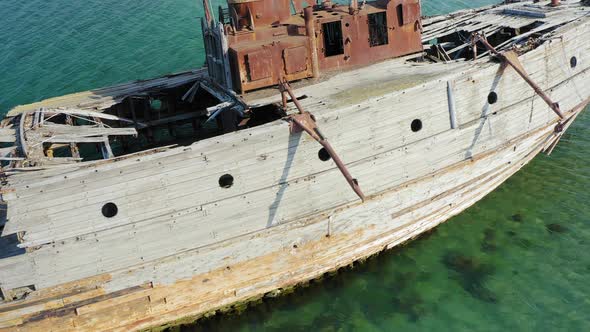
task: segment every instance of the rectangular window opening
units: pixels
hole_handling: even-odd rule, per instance
[[[404,19],[403,6],[404,5],[400,4],[398,5],[397,5],[396,9],[398,20],[398,22],[399,26],[403,26],[405,24]]]
[[[387,19],[386,12],[378,12],[380,13],[369,14],[368,17],[369,33],[369,37],[370,47],[373,47],[388,44],[388,36]]]
[[[327,57],[344,54],[343,39],[342,26],[340,21],[331,22],[322,24],[322,28],[324,45],[324,55]]]

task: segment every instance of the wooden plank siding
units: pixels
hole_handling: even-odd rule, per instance
[[[288,150],[266,143],[271,136],[277,141],[291,142],[298,139],[289,136],[286,123],[276,123],[250,136],[248,132],[230,135],[227,142],[216,143],[211,153],[186,151],[185,157],[194,156],[196,160],[186,159],[174,162],[185,167],[177,169],[163,165],[151,167],[146,165],[121,181],[121,169],[113,168],[109,176],[85,177],[80,191],[65,191],[80,184],[76,178],[36,189],[44,192],[18,198],[11,206],[5,232],[25,231],[25,246],[33,246],[63,240],[58,246],[46,246],[29,254],[42,272],[67,275],[71,278],[84,277],[171,255],[189,246],[200,247],[242,234],[248,233],[355,202],[355,198],[332,163],[322,163],[316,156],[319,145],[305,136],[301,136],[298,148]],[[425,86],[414,87],[403,93],[383,98],[364,110],[352,106],[326,115],[316,112],[320,125],[359,179],[369,195],[394,187],[414,177],[423,176],[503,143],[524,130],[532,130],[548,122],[546,107],[536,107],[531,119],[530,109],[531,97],[486,118],[484,131],[478,121],[460,130],[450,130],[446,100],[445,80],[433,82],[431,97],[424,107],[410,107]],[[405,145],[410,139],[409,121],[421,116],[420,112],[428,114],[424,119],[425,126],[413,143]],[[116,202],[121,213],[115,218],[105,219],[100,212],[103,203]],[[233,174],[236,184],[228,190],[219,187],[216,182],[225,171]],[[66,258],[50,258],[63,251],[84,252],[85,264]],[[577,95],[565,90],[561,107],[572,107],[581,101]],[[588,79],[585,71],[572,79],[575,86]],[[384,105],[395,105],[409,111],[396,113]],[[231,149],[235,163],[228,163],[224,156]],[[288,158],[292,158],[288,176],[283,175]],[[521,93],[531,88],[526,85],[516,85]],[[555,86],[554,94],[569,85],[564,84]],[[344,123],[329,119],[348,116]],[[131,248],[125,258],[117,254]],[[304,194],[310,190],[317,194],[312,197]],[[179,235],[173,237],[161,236],[166,233]],[[25,228],[10,228],[13,223]],[[50,283],[57,283],[60,278],[52,278]],[[458,108],[459,119],[465,113]],[[65,193],[56,197],[55,190]],[[93,242],[99,242],[97,246],[87,246]],[[267,157],[259,161],[261,153]],[[265,176],[251,176],[263,172]],[[277,193],[283,196],[276,201]],[[496,72],[493,67],[486,72]],[[166,173],[159,172],[164,166]],[[443,151],[435,146],[444,146]]]
[[[36,290],[25,299],[14,303],[0,303],[0,331],[49,330],[134,330],[205,312],[307,280],[412,238],[468,208],[522,167],[553,141],[557,116],[511,68],[486,58],[424,65],[397,59],[339,74],[294,90],[304,108],[314,114],[320,127],[367,195],[367,202],[361,203],[333,162],[318,159],[319,144],[306,134],[291,134],[288,123],[282,120],[201,141],[185,147],[173,147],[109,160],[51,167],[27,172],[16,170],[7,176],[1,192],[8,211],[2,235],[18,236],[27,253],[0,259],[0,286],[4,291],[33,285]],[[590,98],[590,18],[580,11],[579,20],[557,29],[537,48],[519,57],[526,71],[566,113]],[[451,20],[467,23],[468,29],[481,29],[484,22],[499,24],[501,15],[497,9],[476,19],[476,10],[455,14]],[[198,73],[193,71],[170,79],[118,87],[127,92],[159,84],[178,84]],[[425,35],[449,33],[442,18],[429,18]],[[246,98],[251,106],[280,101],[280,95],[253,94]],[[57,98],[49,103],[81,107],[89,94]],[[563,24],[572,20],[574,9],[555,13],[551,22]],[[106,202],[116,203],[119,214],[106,219],[100,211]],[[106,89],[99,103],[106,105],[117,99],[120,89]],[[217,182],[224,173],[233,175],[233,187],[221,188]],[[501,24],[519,26],[531,18],[509,17]],[[451,129],[450,97],[451,93],[458,127]],[[410,123],[419,118],[423,129],[413,133]],[[499,100],[490,106],[487,95],[494,90]],[[100,136],[106,128],[93,128],[93,136]],[[577,56],[578,66],[571,68],[570,57]],[[29,111],[29,105],[13,112]]]

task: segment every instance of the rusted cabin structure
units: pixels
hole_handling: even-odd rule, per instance
[[[383,60],[422,51],[420,7],[419,0],[382,0],[359,3],[353,0],[349,5],[334,4],[329,1],[305,7],[305,1],[299,0],[290,5],[290,0],[228,0],[228,9],[219,9],[219,23],[213,22],[211,11],[205,3],[206,13],[204,28],[206,40],[212,29],[218,32],[216,41],[207,43],[208,59],[223,65],[220,71],[236,91],[244,92],[278,84],[281,78],[291,81],[320,76],[321,72],[367,65]],[[215,71],[216,64],[208,61],[210,71]],[[210,28],[219,24],[221,29]]]

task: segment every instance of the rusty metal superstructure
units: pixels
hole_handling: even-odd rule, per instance
[[[290,81],[320,76],[322,73],[368,65],[380,61],[422,51],[421,33],[422,29],[419,0],[381,0],[365,2],[359,5],[356,0],[347,5],[334,4],[329,1],[304,7],[304,0],[293,1],[293,7],[290,0],[229,0],[227,9],[219,8],[219,21],[215,20],[207,1],[203,0],[206,15],[203,20],[205,40],[214,40],[206,43],[207,62],[211,77],[217,77],[220,83],[241,92],[277,85],[283,79]]]

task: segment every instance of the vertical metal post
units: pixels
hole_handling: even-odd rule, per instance
[[[203,0],[203,6],[205,14],[205,17],[206,21],[208,27],[212,21],[212,17],[211,12],[209,5],[208,0]]]
[[[358,10],[358,0],[351,0],[350,2],[349,9],[349,13],[350,15],[354,15]]]
[[[221,45],[221,52],[220,56],[222,57],[222,64],[223,66],[222,70],[225,83],[225,87],[229,90],[233,90],[233,87],[229,61],[228,50],[229,47],[227,37],[224,30],[223,23],[219,22],[218,25],[218,32]]]
[[[208,23],[207,18],[201,18],[202,27],[203,39],[205,50],[205,58],[208,71],[210,77],[214,77],[215,64],[212,53],[211,38],[210,24]]]
[[[312,74],[315,79],[320,76],[318,55],[317,48],[317,40],[316,35],[315,24],[313,16],[313,7],[309,6],[304,9],[304,15],[306,31],[309,41],[310,45],[312,68]]]
[[[455,104],[456,106],[454,95],[454,90],[453,92],[454,87],[452,82],[448,80],[447,85],[448,105],[450,117],[450,124],[452,129],[456,129],[457,127],[457,120],[456,111]]]

